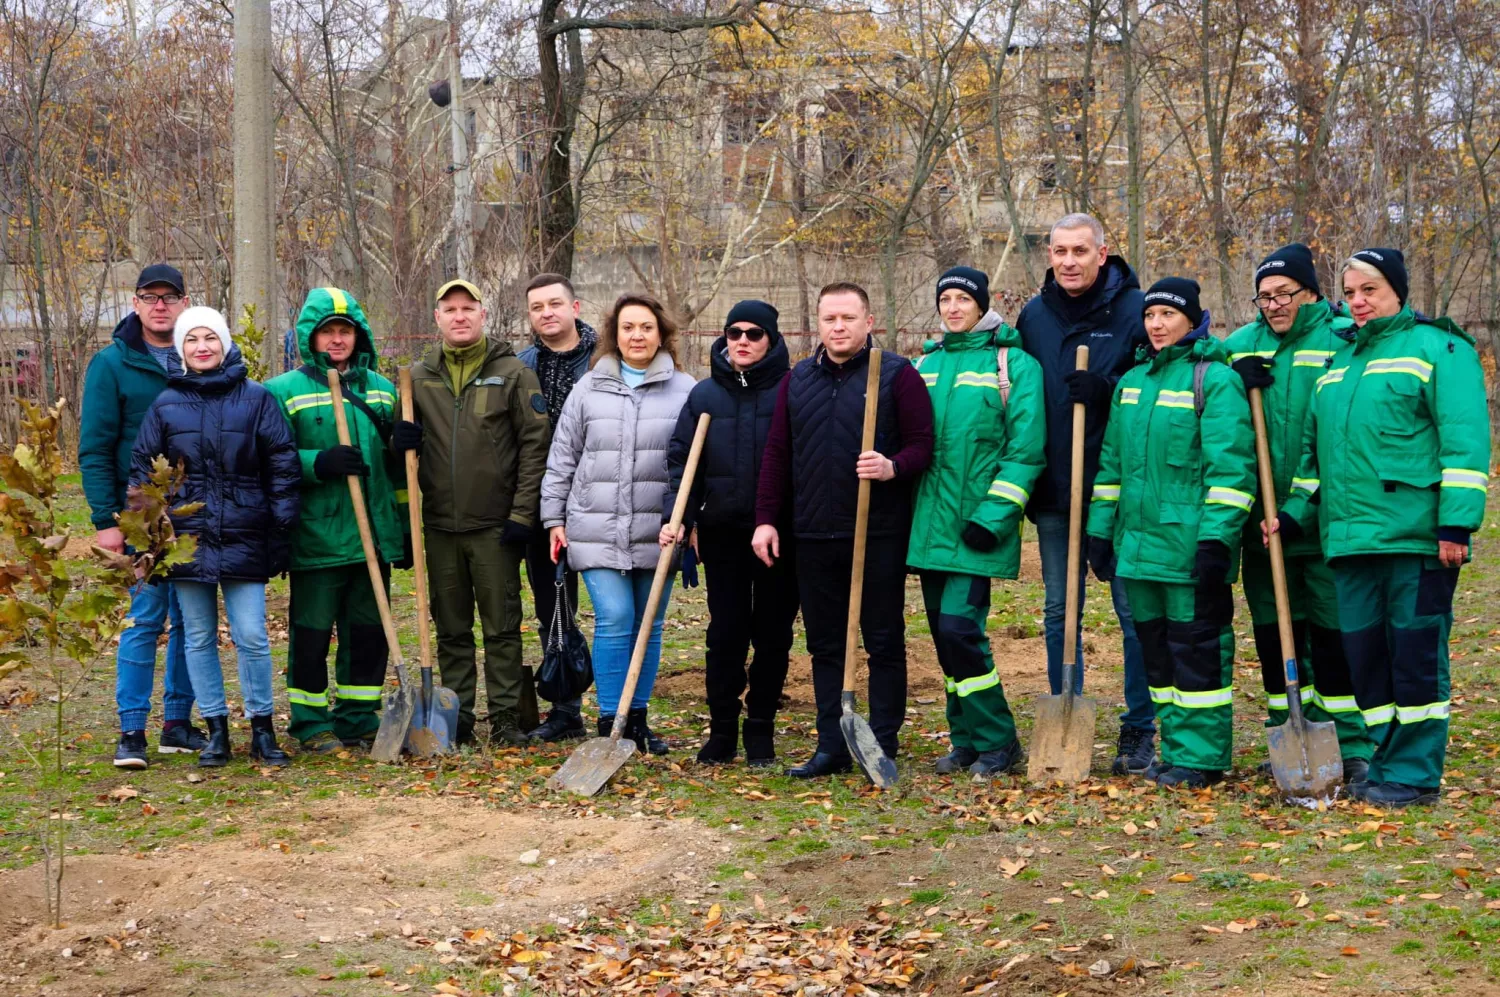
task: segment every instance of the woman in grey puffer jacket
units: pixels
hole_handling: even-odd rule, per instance
[[[550,531],[553,562],[566,547],[569,566],[582,575],[595,611],[593,663],[600,714],[598,732],[605,737],[612,726],[660,551],[663,497],[668,481],[666,452],[680,411],[695,381],[675,368],[677,328],[659,301],[647,294],[624,294],[616,301],[601,328],[593,369],[577,382],[564,405],[555,430],[542,489],[541,512],[543,523]],[[643,753],[664,754],[668,747],[647,726],[647,707],[659,663],[662,625],[670,591],[670,581],[651,624],[650,644],[629,709],[625,733]]]

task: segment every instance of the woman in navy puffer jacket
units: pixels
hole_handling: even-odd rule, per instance
[[[171,379],[145,416],[133,452],[132,485],[147,479],[156,456],[185,465],[186,484],[176,504],[204,503],[199,511],[172,519],[177,532],[197,537],[194,560],[172,567],[168,576],[182,606],[188,670],[210,736],[200,756],[200,766],[221,766],[229,761],[228,712],[217,648],[218,591],[222,589],[237,660],[242,696],[252,729],[250,757],[261,764],[280,766],[289,762],[276,743],[272,720],[272,663],[266,630],[265,589],[268,578],[288,570],[291,533],[299,511],[300,461],[289,428],[273,396],[250,379],[222,315],[206,306],[185,309],[175,325],[175,343],[184,371]]]

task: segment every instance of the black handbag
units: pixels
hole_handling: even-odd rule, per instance
[[[554,704],[574,700],[588,690],[594,679],[591,656],[587,640],[576,624],[574,607],[569,603],[565,583],[565,563],[560,559],[556,567],[554,612],[547,632],[543,638],[544,657],[536,680],[537,693],[544,699]]]

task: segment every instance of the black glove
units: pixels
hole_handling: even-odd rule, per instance
[[[1197,546],[1194,568],[1194,573],[1200,587],[1215,588],[1222,586],[1226,583],[1232,566],[1231,553],[1226,545],[1218,541],[1200,541]]]
[[[989,553],[995,550],[999,544],[999,539],[993,532],[973,522],[969,522],[964,525],[961,535],[962,542],[970,548],[980,553]]]
[[[392,564],[393,568],[404,570],[412,569],[414,565],[414,550],[412,538],[410,532],[403,534],[403,552],[400,558]]]
[[[1065,375],[1064,380],[1068,388],[1069,397],[1074,404],[1080,403],[1092,407],[1109,405],[1114,388],[1106,377],[1086,370],[1074,370]]]
[[[314,461],[314,472],[321,481],[330,481],[337,478],[355,475],[364,476],[370,474],[361,451],[350,445],[337,445],[319,453]]]
[[[1283,543],[1293,543],[1302,539],[1305,535],[1305,531],[1297,521],[1282,510],[1277,517],[1278,531]]]
[[[508,546],[524,546],[530,543],[534,531],[530,527],[508,519],[503,525],[499,543]]]
[[[286,574],[289,570],[291,557],[291,543],[289,533],[279,530],[274,530],[270,538],[268,558],[268,572],[271,577],[275,577]]]
[[[1231,365],[1234,371],[1240,375],[1247,390],[1257,388],[1268,388],[1274,383],[1274,379],[1270,373],[1270,360],[1264,357],[1252,355],[1240,358]]]
[[[396,421],[391,434],[391,444],[396,453],[403,453],[413,450],[420,450],[423,440],[423,428],[420,422]]]
[[[1104,538],[1094,537],[1088,537],[1087,560],[1097,579],[1103,582],[1112,581],[1115,573],[1116,561],[1113,542]]]
[[[681,561],[681,582],[683,588],[693,588],[699,586],[698,557],[692,545],[685,545]]]

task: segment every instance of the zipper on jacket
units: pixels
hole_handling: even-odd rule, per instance
[[[458,512],[457,463],[458,437],[462,403],[462,393],[463,389],[459,389],[459,393],[455,395],[453,408],[452,431],[450,446],[450,480],[451,494],[453,498],[453,529],[457,533],[459,523]]]

